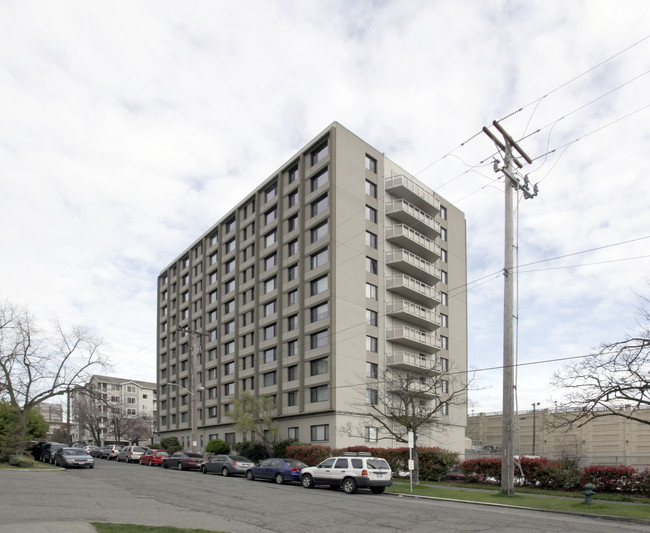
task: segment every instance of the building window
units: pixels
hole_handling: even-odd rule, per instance
[[[272,245],[276,242],[277,238],[277,230],[273,230],[264,236],[264,239],[265,247],[268,247]]]
[[[287,405],[289,406],[293,406],[297,405],[298,401],[298,391],[291,391],[287,393]]]
[[[226,243],[224,247],[225,251],[225,255],[235,250],[236,246],[236,242],[234,238],[233,238]]]
[[[448,275],[447,271],[441,270],[441,283],[446,284],[448,283]]]
[[[378,440],[378,428],[376,427],[365,427],[365,441],[368,442],[377,442]]]
[[[442,349],[448,350],[448,337],[443,335],[440,336],[441,341],[441,345]]]
[[[366,351],[377,353],[378,349],[378,340],[376,337],[370,336],[366,336]]]
[[[366,245],[374,249],[377,249],[377,235],[369,231],[366,231]]]
[[[290,169],[289,169],[287,173],[288,177],[288,182],[289,184],[295,182],[298,177],[298,167],[296,166]]]
[[[365,183],[365,190],[366,194],[374,198],[377,198],[377,185],[374,183],[370,181],[366,180]]]
[[[448,380],[441,380],[440,382],[441,388],[441,392],[447,394],[445,393],[449,393],[449,384]]]
[[[311,216],[313,217],[327,210],[329,206],[328,195],[326,194],[317,199],[311,203]]]
[[[224,324],[224,335],[227,335],[235,332],[235,322],[234,320],[230,320]]]
[[[267,270],[271,269],[277,265],[277,253],[273,253],[264,259],[264,269]]]
[[[329,149],[327,142],[325,142],[317,147],[316,149],[311,152],[311,165],[313,166],[327,157],[329,153]]]
[[[313,296],[324,292],[328,290],[328,277],[329,276],[325,275],[310,282],[310,292],[311,296]]]
[[[235,290],[235,280],[233,279],[224,284],[224,294],[227,294]]]
[[[264,363],[270,363],[276,361],[277,355],[277,353],[276,348],[272,348],[264,350]]]
[[[234,217],[232,219],[228,220],[225,224],[225,232],[228,233],[233,232],[236,226],[236,221]]]
[[[267,202],[273,199],[277,196],[277,185],[278,184],[274,183],[265,190],[265,202]]]
[[[276,278],[275,276],[271,278],[270,278],[264,282],[264,293],[266,294],[276,289]]]
[[[288,243],[287,248],[287,253],[288,257],[290,257],[298,253],[298,240],[296,239]]]
[[[310,256],[310,268],[315,269],[324,265],[328,263],[329,259],[328,252],[328,248],[323,248]]]
[[[298,215],[295,215],[290,217],[287,221],[287,232],[289,233],[297,229],[298,227]]]
[[[311,190],[312,192],[324,185],[328,183],[328,169],[326,168],[315,176],[311,178]]]
[[[440,236],[443,241],[447,241],[447,229],[443,227],[442,226]]]
[[[377,260],[369,257],[366,257],[366,271],[372,274],[378,274],[378,264]]]
[[[375,223],[377,223],[377,210],[367,205],[366,204],[365,211],[365,216],[368,221]]]
[[[294,341],[289,341],[287,344],[287,355],[289,356],[293,356],[298,354],[298,344],[296,340],[292,340]]]
[[[311,243],[314,243],[323,238],[327,236],[329,232],[328,226],[328,222],[326,221],[311,229]]]
[[[274,323],[263,328],[263,336],[264,340],[269,340],[275,337],[276,337],[277,331],[276,324]]]
[[[229,314],[235,311],[235,301],[234,299],[229,301],[224,304],[224,314]]]
[[[446,249],[441,249],[441,261],[445,263],[449,262],[448,261],[448,254]]]
[[[377,326],[378,324],[378,315],[377,311],[369,310],[371,309],[366,309],[366,323],[369,325],[373,326]]]
[[[288,440],[298,442],[299,440],[299,428],[297,427],[289,427],[288,430]]]
[[[263,317],[267,317],[275,313],[276,311],[276,300],[273,300],[263,305]]]
[[[447,220],[447,209],[445,206],[441,206],[440,209],[440,218],[444,219],[442,220]]]
[[[298,365],[292,365],[287,368],[287,377],[288,381],[294,381],[298,379]]]
[[[377,286],[373,284],[369,283],[366,283],[366,298],[368,298],[376,301],[378,298],[377,290]]]
[[[292,281],[298,278],[298,265],[296,264],[291,266],[287,268],[287,277],[288,281]]]
[[[298,291],[299,290],[295,289],[293,290],[288,292],[287,295],[287,301],[289,306],[294,305],[298,303]]]
[[[231,362],[224,364],[224,374],[225,376],[234,374],[235,370],[235,364],[234,362]]]
[[[314,425],[310,427],[310,433],[311,441],[329,441],[329,424],[324,424],[322,425]]]
[[[443,403],[441,409],[441,411],[442,415],[446,416],[449,415],[449,404],[447,403]]]
[[[328,345],[329,341],[329,334],[328,330],[324,330],[310,335],[310,345],[311,349],[315,349],[323,347]]]
[[[263,386],[266,387],[272,386],[276,384],[277,380],[277,376],[276,371],[270,371],[272,372],[268,372],[263,375]]]
[[[328,357],[323,357],[310,362],[310,376],[314,376],[328,373]]]
[[[441,326],[447,328],[448,326],[448,315],[444,314],[442,314],[440,315],[441,319]]]
[[[315,306],[310,309],[311,322],[316,322],[324,319],[328,317],[328,301],[319,305]]]
[[[377,161],[373,158],[370,156],[366,154],[365,159],[365,168],[370,171],[374,173],[377,173]]]
[[[235,382],[231,383],[224,384],[224,396],[229,396],[234,394],[235,390]]]
[[[287,331],[292,331],[298,328],[298,315],[293,315],[287,318]]]
[[[323,385],[319,386],[310,388],[310,393],[311,403],[323,402],[329,400],[329,390],[328,385]]]
[[[208,389],[208,399],[217,399],[217,387],[212,387]]]
[[[378,403],[378,390],[374,389],[366,389],[366,403],[372,405],[377,405]]]
[[[277,219],[277,207],[273,207],[273,208],[267,211],[264,216],[265,224],[266,225],[270,224],[271,223]]]
[[[296,190],[292,192],[287,196],[288,205],[288,209],[296,205],[298,201],[298,191]]]
[[[441,292],[441,305],[443,305],[447,306],[448,304],[448,295],[446,292],[442,291]]]
[[[444,372],[448,372],[449,370],[449,360],[446,358],[442,358],[441,356],[440,361],[441,371]]]
[[[366,377],[376,379],[378,378],[378,365],[375,363],[370,362],[366,362]]]

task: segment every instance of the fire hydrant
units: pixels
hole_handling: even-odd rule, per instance
[[[592,484],[589,483],[584,486],[584,490],[582,493],[585,497],[585,504],[590,505],[593,503],[593,496],[595,493],[593,489],[596,487]]]

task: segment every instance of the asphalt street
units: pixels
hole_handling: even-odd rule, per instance
[[[412,533],[440,531],[449,532],[518,532],[539,533],[562,532],[650,532],[650,526],[630,522],[456,502],[372,494],[362,491],[352,496],[326,488],[306,489],[296,484],[279,485],[263,481],[250,481],[243,478],[213,475],[97,460],[96,468],[49,471],[0,470],[0,532],[65,531],[65,524],[94,521],[199,528],[235,533],[284,532],[338,532],[383,533],[401,531]],[[45,529],[50,526],[64,529]]]

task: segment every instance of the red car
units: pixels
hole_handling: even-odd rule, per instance
[[[161,466],[163,462],[163,459],[169,456],[168,452],[164,450],[153,450],[143,455],[142,455],[139,461],[141,465],[157,466],[155,465]]]

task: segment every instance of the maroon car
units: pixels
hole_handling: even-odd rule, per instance
[[[141,456],[139,461],[141,465],[157,466],[161,466],[163,463],[163,459],[169,456],[168,452],[164,450],[152,450],[147,453]]]
[[[201,454],[188,452],[179,451],[172,454],[171,456],[163,458],[162,464],[163,468],[176,468],[179,470],[191,469],[200,470],[201,464],[204,460],[204,458]]]

